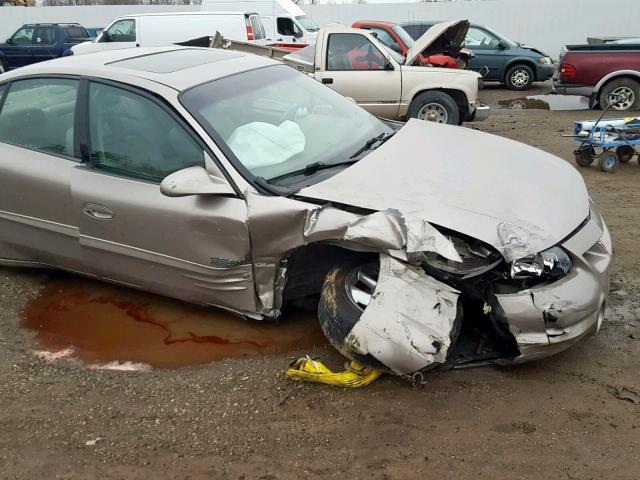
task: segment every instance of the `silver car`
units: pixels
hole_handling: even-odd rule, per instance
[[[236,52],[179,47],[119,50],[41,63],[0,75],[0,263],[7,265],[53,267],[205,305],[215,305],[254,319],[278,318],[288,303],[316,304],[322,328],[333,345],[349,358],[402,375],[430,368],[485,363],[516,363],[550,355],[597,331],[603,318],[613,252],[609,231],[590,201],[583,179],[571,165],[541,150],[473,130],[412,120],[404,124],[380,120],[317,81],[273,60]]]

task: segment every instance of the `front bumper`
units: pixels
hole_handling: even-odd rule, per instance
[[[597,333],[603,320],[609,285],[613,257],[611,237],[606,226],[597,212],[592,210],[590,219],[580,230],[561,245],[572,255],[573,269],[569,275],[553,283],[512,294],[495,295],[502,310],[503,320],[507,322],[510,330],[516,340],[520,355],[515,358],[503,360],[497,363],[521,363],[547,357],[566,349],[585,337]]]
[[[486,120],[489,116],[490,110],[490,106],[482,104],[478,102],[475,107],[475,110],[471,111],[469,115],[465,119],[465,121],[472,121],[477,122]]]
[[[556,64],[536,64],[536,81],[545,81],[552,78],[554,76],[556,69]]]

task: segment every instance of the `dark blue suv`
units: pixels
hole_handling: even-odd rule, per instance
[[[525,90],[531,87],[533,81],[544,81],[552,78],[555,68],[553,61],[543,52],[510,40],[485,26],[471,24],[465,39],[465,47],[473,51],[475,57],[470,60],[468,68],[478,72],[482,75],[485,81],[496,81],[506,84],[507,88],[514,90]],[[410,22],[401,25],[414,39],[420,38],[431,26],[441,22]]]

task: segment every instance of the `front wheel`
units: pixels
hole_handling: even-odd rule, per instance
[[[345,342],[346,338],[360,318],[374,292],[377,282],[379,264],[374,262],[362,263],[355,260],[345,262],[333,268],[326,276],[322,289],[318,307],[318,315],[322,331],[333,347],[346,357],[372,368],[389,371],[387,367],[369,354],[363,355],[353,351]]]
[[[617,166],[619,162],[618,156],[615,152],[611,150],[607,150],[600,155],[598,162],[601,171],[609,173],[614,171]]]
[[[510,68],[506,74],[505,79],[505,83],[508,89],[513,90],[525,90],[530,88],[534,80],[534,73],[531,67],[523,64],[517,64]]]
[[[593,147],[585,147],[578,149],[575,153],[575,160],[578,165],[582,167],[588,167],[592,164],[595,157],[595,151]]]
[[[459,107],[453,98],[448,93],[437,91],[428,91],[420,94],[415,97],[410,104],[407,117],[411,118],[415,118],[442,124],[459,125],[460,115]]]

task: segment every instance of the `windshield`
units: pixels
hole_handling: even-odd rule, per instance
[[[304,168],[308,165],[319,162],[326,164],[343,162],[360,149],[370,138],[391,131],[384,123],[347,99],[312,78],[284,65],[279,65],[245,72],[197,86],[181,94],[180,101],[214,139],[221,140],[237,159],[252,175],[269,180]]]
[[[482,27],[492,34],[512,48],[519,46],[519,43],[512,40],[511,40],[503,35],[498,33],[491,29],[487,27]]]
[[[304,16],[299,16],[295,17],[301,27],[307,31],[312,32],[318,31],[320,29],[319,28],[311,18],[306,15],[302,15]]]
[[[394,32],[395,32],[405,45],[408,49],[414,42],[414,41],[404,28],[398,25],[394,25],[392,28]]]

